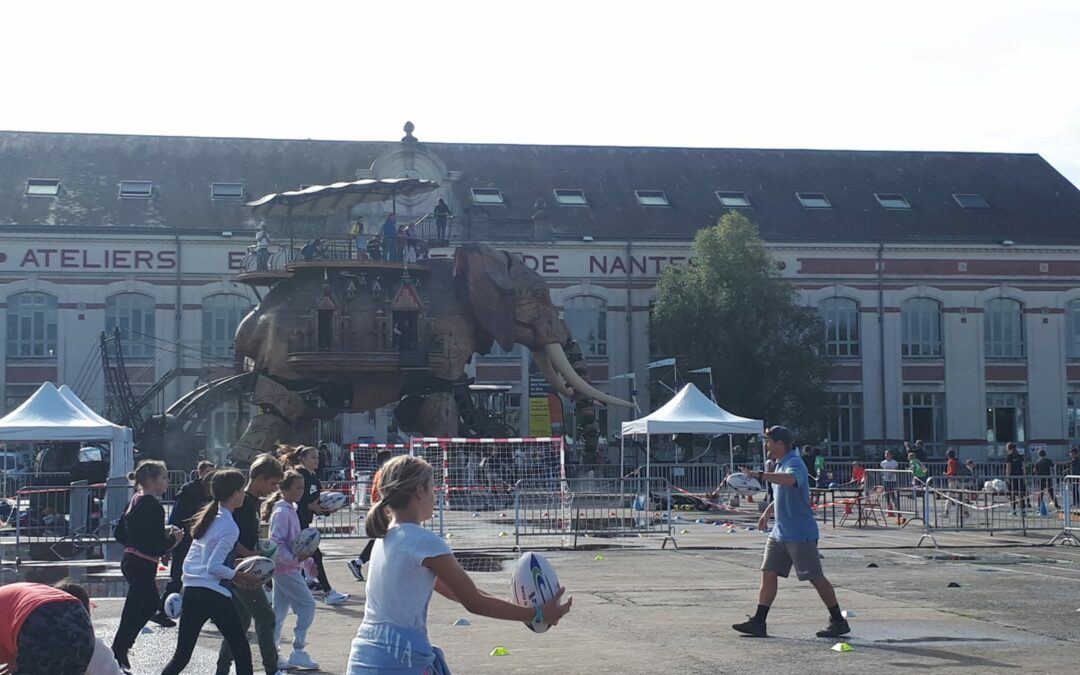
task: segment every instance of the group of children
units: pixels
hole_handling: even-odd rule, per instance
[[[319,667],[305,651],[307,632],[313,622],[316,604],[301,571],[318,577],[329,598],[333,597],[318,551],[306,560],[293,554],[292,541],[321,509],[318,503],[317,450],[301,445],[256,458],[247,475],[235,469],[212,470],[200,479],[208,489],[209,501],[181,528],[166,528],[161,498],[169,486],[165,464],[154,460],[143,461],[131,477],[139,488],[117,526],[117,538],[126,546],[120,569],[130,585],[112,648],[112,671],[130,670],[129,653],[138,635],[160,607],[155,577],[160,559],[190,537],[190,544],[182,563],[182,604],[176,648],[162,675],[181,673],[189,663],[203,626],[211,619],[223,638],[217,665],[218,674],[228,673],[234,661],[237,675],[253,674],[252,654],[245,632],[254,619],[262,663],[267,673]],[[573,600],[562,603],[563,588],[542,607],[525,608],[479,590],[455,558],[447,542],[421,525],[432,517],[435,504],[434,472],[430,464],[419,458],[404,455],[388,461],[379,472],[377,499],[368,510],[364,528],[372,540],[364,617],[351,646],[347,673],[450,673],[441,652],[427,638],[427,609],[433,591],[462,604],[470,612],[498,619],[555,625],[570,609]],[[53,663],[47,634],[25,644],[17,626],[9,645],[0,634],[0,662],[17,664],[13,672],[85,673],[95,646],[88,612],[69,604],[44,610],[20,597],[11,599],[13,620],[29,625],[42,621],[67,627],[64,665]],[[236,569],[237,561],[261,551],[258,516],[269,521],[269,536],[277,549],[272,608],[257,576]],[[285,618],[291,610],[297,617],[290,659],[280,659],[277,650]],[[42,605],[74,596],[37,590]],[[51,663],[45,672],[23,664]]]

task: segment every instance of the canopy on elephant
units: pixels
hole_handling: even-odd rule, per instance
[[[358,204],[394,200],[398,195],[411,196],[423,194],[439,188],[438,182],[417,178],[393,178],[389,179],[365,179],[349,182],[340,182],[327,185],[315,185],[299,190],[268,194],[259,199],[246,204],[256,215],[265,216],[288,215],[323,215]]]

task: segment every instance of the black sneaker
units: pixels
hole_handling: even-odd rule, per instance
[[[755,637],[767,637],[766,623],[757,621],[751,617],[748,617],[748,621],[732,625],[732,628],[737,631]]]
[[[158,611],[149,620],[160,626],[165,627],[175,627],[176,623],[173,619],[169,618],[164,612]]]
[[[831,620],[825,629],[817,632],[816,636],[820,638],[835,638],[849,633],[851,629],[848,623],[844,618],[839,621]]]
[[[358,582],[364,582],[365,580],[362,574],[361,565],[355,560],[351,560],[347,562],[348,568]]]

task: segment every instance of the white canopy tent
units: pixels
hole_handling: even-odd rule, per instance
[[[126,477],[133,467],[133,440],[132,429],[112,423],[92,411],[75,393],[65,386],[60,390],[50,382],[44,382],[35,393],[20,406],[0,420],[0,442],[38,441],[108,442],[111,446],[109,478]]]
[[[764,432],[764,421],[737,416],[719,407],[692,384],[688,384],[663,406],[647,416],[622,423],[622,447],[625,451],[625,439],[627,435],[646,435],[646,478],[650,478],[651,458],[649,438],[652,434],[698,433],[705,434],[760,434]],[[625,476],[625,466],[621,474]]]

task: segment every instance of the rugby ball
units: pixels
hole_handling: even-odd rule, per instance
[[[171,593],[166,598],[164,604],[164,613],[171,619],[178,619],[182,610],[182,595],[178,593]]]
[[[255,549],[258,555],[269,559],[275,561],[277,557],[278,544],[272,539],[261,539],[258,543]]]
[[[332,491],[325,491],[320,494],[318,501],[319,505],[328,511],[333,512],[343,508],[347,503],[348,499],[344,493]]]
[[[236,564],[236,571],[249,573],[255,576],[263,584],[267,583],[272,577],[276,567],[276,563],[268,558],[260,556],[252,556],[243,559]]]
[[[524,553],[515,564],[511,581],[513,602],[519,606],[528,607],[542,605],[554,597],[560,587],[558,578],[554,569],[544,556],[536,553]],[[529,622],[525,624],[531,631],[538,633],[546,632],[550,628],[549,624],[534,624]]]
[[[762,492],[764,489],[757,479],[749,476],[741,472],[734,472],[727,477],[726,484],[736,492],[745,493],[753,493]]]
[[[996,479],[992,480],[989,480],[984,483],[983,492],[996,492],[1003,493],[1008,491],[1008,487],[1005,481],[1001,479]]]
[[[313,528],[308,528],[301,531],[294,539],[292,543],[292,550],[295,556],[302,559],[312,556],[319,546],[320,540],[320,535],[317,529]]]

